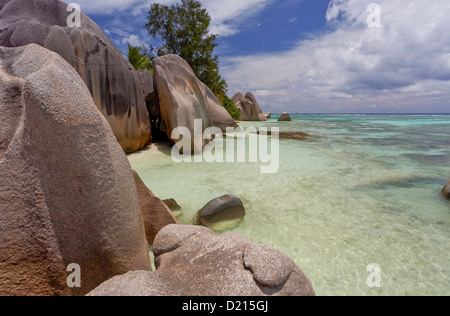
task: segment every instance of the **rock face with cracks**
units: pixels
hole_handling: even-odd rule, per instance
[[[80,19],[80,27],[69,27],[67,21],[73,10],[68,10],[68,4],[57,0],[0,0],[0,46],[9,47],[18,47],[33,43],[37,44],[59,54],[63,58],[77,71],[90,91],[96,105],[109,123],[118,141],[125,152],[133,152],[143,148],[151,141],[151,135],[150,122],[144,95],[139,76],[133,67],[114,46],[100,28],[88,17],[81,12]]]
[[[128,160],[114,137],[110,127],[95,105],[88,89],[76,71],[57,54],[33,44],[18,48],[0,48],[0,268],[0,295],[84,295],[108,279],[129,271],[150,269],[150,262],[134,179]],[[81,288],[69,288],[67,284],[67,267],[74,262],[81,267]]]
[[[153,248],[157,270],[154,272],[136,271],[110,279],[89,294],[91,296],[120,296],[124,295],[149,296],[263,296],[267,295],[286,296],[311,296],[315,295],[310,281],[291,259],[269,247],[252,243],[240,235],[234,233],[218,236],[210,230],[204,227],[192,226],[170,225],[160,231],[156,237]]]

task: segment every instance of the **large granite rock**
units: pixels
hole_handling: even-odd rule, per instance
[[[196,221],[197,224],[209,227],[217,223],[225,221],[231,221],[241,219],[245,216],[245,209],[242,202],[239,198],[229,195],[224,195],[224,196],[216,198],[211,201],[205,205],[202,209],[198,211]]]
[[[287,296],[304,296],[315,295],[310,281],[291,259],[271,248],[250,242],[240,235],[234,233],[218,236],[205,227],[191,226],[170,225],[162,229],[156,237],[153,249],[157,270],[153,272],[135,271],[114,278],[104,283],[88,295],[93,296],[119,296],[123,295],[140,296],[262,296],[266,295]]]
[[[159,101],[159,112],[154,114],[150,111],[152,117],[158,113],[162,119],[161,125],[159,129],[164,130],[171,141],[175,143],[177,140],[171,139],[174,128],[181,127],[187,128],[190,132],[192,137],[192,142],[191,147],[199,153],[208,142],[203,139],[203,133],[206,128],[214,126],[220,128],[224,133],[227,127],[237,128],[238,126],[211,90],[198,79],[187,62],[177,55],[167,55],[153,59],[154,79]],[[202,120],[202,128],[200,132],[197,136],[202,139],[197,140],[200,145],[195,148],[194,139],[195,135],[194,130],[194,119]]]
[[[81,27],[67,27],[67,18],[72,12],[67,10],[68,4],[55,0],[35,0],[31,1],[15,0],[0,0],[0,46],[11,47],[17,47],[35,43],[57,53],[73,66],[82,78],[89,89],[96,105],[108,121],[119,143],[126,152],[133,152],[142,148],[151,141],[150,123],[145,101],[138,74],[97,25],[85,15],[81,13]]]
[[[267,121],[266,117],[263,113],[256,100],[255,96],[250,92],[249,92],[244,96],[240,91],[234,95],[232,99],[236,106],[241,112],[241,121]]]
[[[57,54],[34,44],[18,48],[0,48],[0,295],[84,295],[111,277],[135,270],[150,270],[150,262],[136,189],[129,162],[113,135],[107,122],[97,109],[85,84],[75,70]],[[68,288],[66,281],[70,273],[66,268],[73,262],[81,267],[81,288]]]
[[[152,245],[157,234],[162,228],[170,224],[179,224],[178,222],[167,205],[157,197],[152,192],[145,184],[139,176],[137,172],[133,169],[133,173],[136,185],[141,210],[144,222],[144,224],[147,240],[149,245]]]
[[[450,199],[450,180],[449,180],[444,187],[442,191],[443,196],[449,199]]]
[[[158,93],[161,115],[164,122],[166,132],[168,137],[174,144],[177,140],[172,139],[172,133],[175,128],[180,127],[187,128],[190,132],[192,137],[191,142],[191,148],[197,152],[201,152],[206,143],[202,136],[205,129],[213,125],[210,113],[207,99],[205,86],[195,75],[188,63],[180,57],[176,55],[167,55],[153,59],[154,78]],[[202,128],[196,136],[194,132],[194,119],[202,120]]]
[[[138,72],[145,99],[148,112],[149,113],[152,130],[152,137],[154,136],[153,132],[160,128],[161,121],[161,117],[158,96],[152,74],[147,70],[142,70]]]
[[[155,96],[156,92],[154,88],[154,83],[152,74],[147,70],[141,70],[137,72],[140,80],[140,82],[143,92],[145,101],[149,101],[152,100]]]

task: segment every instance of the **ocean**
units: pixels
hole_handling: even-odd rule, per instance
[[[277,127],[282,131],[300,131],[312,135],[308,140],[279,140],[280,161],[278,172],[271,174],[262,174],[258,163],[176,163],[171,160],[169,145],[155,144],[148,149],[128,156],[130,163],[151,190],[162,199],[173,198],[183,207],[183,215],[177,219],[184,224],[193,224],[193,216],[212,199],[229,193],[242,199],[248,215],[237,225],[217,233],[232,231],[241,234],[251,241],[271,246],[292,258],[311,280],[317,295],[450,295],[450,201],[444,199],[440,192],[450,176],[450,115],[292,115],[293,122],[278,123],[276,116],[266,122],[241,122],[240,127]],[[374,287],[372,283],[372,270],[367,268],[374,264],[380,268],[378,276],[381,282]]]

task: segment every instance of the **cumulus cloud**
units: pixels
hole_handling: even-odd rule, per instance
[[[367,10],[368,4],[374,1],[348,0],[334,0],[330,2],[326,16],[331,31],[316,37],[298,42],[294,48],[281,53],[227,58],[225,62],[226,66],[224,73],[232,90],[251,90],[266,91],[260,97],[263,107],[269,110],[282,104],[287,111],[363,111],[373,109],[381,111],[418,111],[422,106],[422,112],[433,111],[448,112],[450,92],[450,32],[448,32],[448,21],[450,14],[450,3],[446,0],[429,1],[425,0],[377,0],[381,7],[382,28],[368,28],[367,21],[370,14]]]
[[[211,21],[210,32],[225,37],[233,35],[239,32],[239,28],[244,25],[247,19],[259,12],[274,0],[244,0],[199,0],[208,11],[211,17]],[[84,13],[88,14],[106,15],[114,13],[122,13],[126,12],[133,15],[139,15],[146,14],[149,8],[151,3],[157,3],[169,5],[181,2],[178,0],[76,0]],[[70,3],[75,1],[65,0],[63,1]]]
[[[140,47],[144,45],[145,43],[136,35],[133,34],[126,36],[122,38],[122,44],[128,44],[135,47]]]

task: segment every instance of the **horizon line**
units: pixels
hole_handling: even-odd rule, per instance
[[[450,113],[434,113],[430,112],[426,113],[387,113],[389,112],[383,113],[356,113],[358,112],[352,113],[337,113],[339,112],[333,113],[312,113],[314,112],[308,113],[304,112],[302,113],[296,112],[298,113],[289,112],[285,112],[291,115],[450,115]],[[263,112],[266,113],[270,113],[274,115],[282,114],[284,113],[268,112]]]

